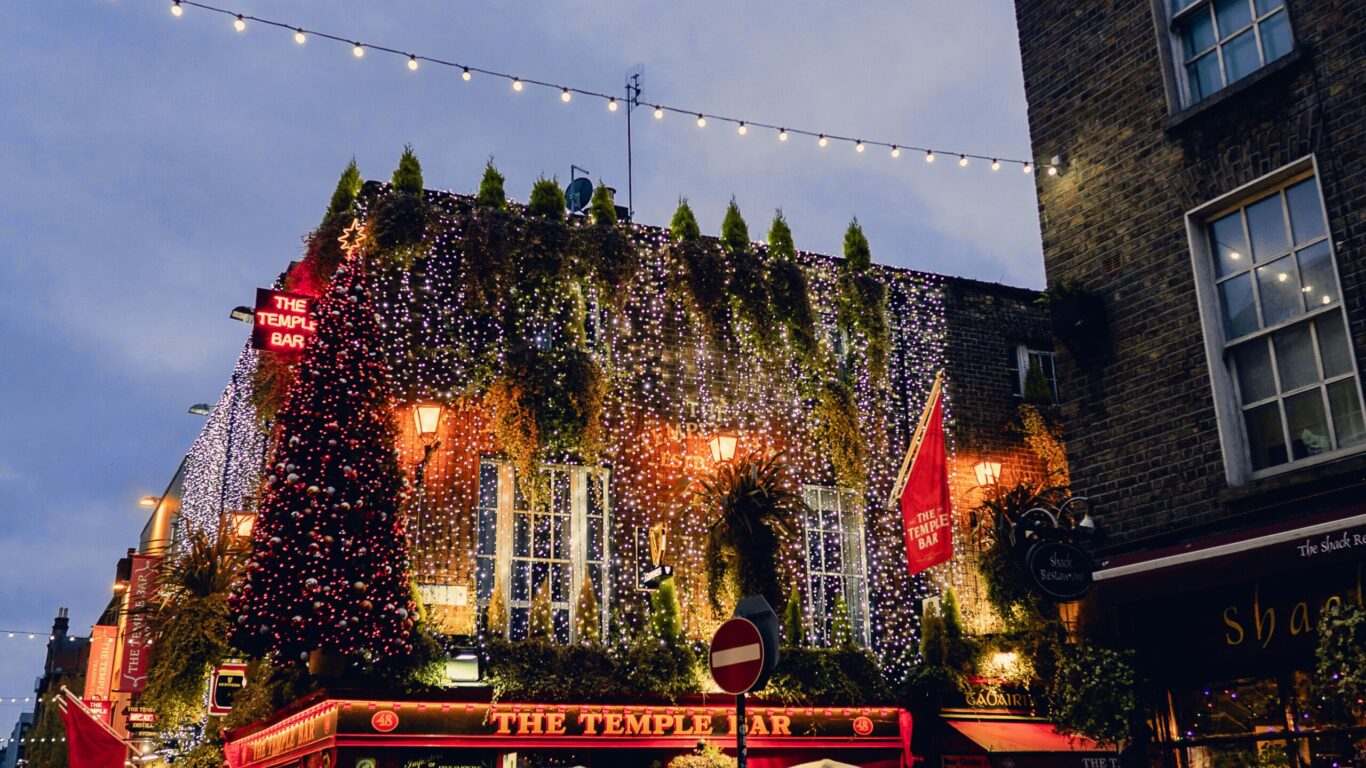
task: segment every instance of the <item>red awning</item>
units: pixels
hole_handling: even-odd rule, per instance
[[[1108,751],[1092,740],[1081,737],[1070,737],[1059,734],[1051,723],[1032,721],[963,721],[947,720],[947,724],[989,752],[1101,752]]]

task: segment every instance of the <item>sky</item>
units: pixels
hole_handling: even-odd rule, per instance
[[[203,423],[185,408],[218,398],[249,328],[227,317],[301,253],[301,237],[318,223],[342,167],[353,156],[368,179],[388,179],[405,143],[419,154],[427,187],[472,193],[490,157],[506,176],[509,196],[521,200],[541,173],[567,183],[573,163],[626,194],[625,113],[583,96],[562,104],[558,92],[476,76],[469,82],[434,64],[409,72],[402,59],[374,51],[357,60],[346,46],[314,37],[298,46],[289,32],[254,23],[238,34],[227,17],[192,8],[176,19],[167,0],[52,0],[5,3],[0,12],[0,630],[47,630],[59,606],[70,607],[73,631],[84,634],[109,598],[116,563],[146,522],[138,498],[161,493]],[[670,2],[409,0],[400,4],[342,0],[217,0],[223,7],[384,46],[600,92],[620,93],[627,70],[644,65],[642,100],[839,135],[1002,157],[1030,157],[1013,6],[1008,0]],[[938,163],[835,143],[824,149],[801,135],[781,144],[770,129],[738,135],[734,127],[639,111],[634,129],[636,221],[666,225],[680,196],[687,197],[705,231],[715,233],[732,195],[760,239],[775,209],[782,207],[800,248],[838,254],[848,220],[857,214],[880,263],[1039,288],[1044,279],[1033,179],[1011,166],[993,174],[982,161],[963,168],[941,153]],[[44,656],[40,643],[0,633],[0,738],[21,709],[8,697],[30,695]]]

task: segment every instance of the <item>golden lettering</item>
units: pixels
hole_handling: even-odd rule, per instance
[[[542,734],[542,715],[538,713],[524,712],[518,714],[517,721],[518,734]]]
[[[1263,649],[1268,646],[1275,632],[1275,607],[1268,607],[1265,611],[1261,611],[1259,594],[1260,584],[1258,583],[1254,588],[1253,610],[1254,614],[1254,622],[1257,638],[1261,641]],[[1263,627],[1267,628],[1266,633],[1263,637]]]
[[[496,725],[495,733],[501,735],[506,735],[511,733],[510,724],[515,715],[509,712],[496,712],[490,713],[489,717]]]
[[[759,736],[769,735],[769,731],[764,716],[760,715],[756,715],[752,717],[750,733]]]
[[[582,726],[584,735],[589,736],[593,736],[597,735],[598,728],[603,716],[599,713],[581,712],[578,716],[578,722]]]
[[[1296,604],[1293,609],[1290,617],[1289,628],[1291,635],[1295,635],[1312,631],[1310,624],[1309,613],[1309,609],[1307,603],[1302,601]]]
[[[790,736],[791,732],[790,728],[791,718],[785,715],[772,715],[770,718],[772,729],[771,733],[775,736]]]
[[[652,717],[648,714],[636,715],[628,714],[624,716],[626,722],[625,735],[654,735],[651,726]]]
[[[1237,633],[1236,638],[1228,631],[1225,635],[1226,644],[1232,646],[1240,645],[1245,640],[1245,633],[1240,623],[1235,619],[1238,611],[1236,607],[1230,606],[1224,609],[1223,616],[1223,620],[1226,626]]]
[[[551,735],[563,735],[567,732],[564,724],[565,716],[565,712],[553,712],[545,714],[545,733]]]
[[[605,717],[604,735],[613,736],[618,736],[623,734],[622,722],[624,716],[620,713],[607,713]]]
[[[695,732],[699,735],[710,735],[713,729],[712,718],[710,715],[698,715],[694,716]]]

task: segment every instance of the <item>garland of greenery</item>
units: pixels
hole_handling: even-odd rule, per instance
[[[1132,665],[1132,653],[1086,644],[1068,647],[1066,652],[1059,655],[1048,693],[1049,715],[1059,733],[1066,735],[1079,734],[1122,750],[1132,737],[1132,725],[1139,712],[1136,691],[1137,677]]]
[[[1332,603],[1323,613],[1318,624],[1317,669],[1317,679],[1323,687],[1328,700],[1336,708],[1359,715],[1366,711],[1366,661],[1366,612],[1361,605],[1349,599]]]
[[[841,266],[839,278],[838,305],[838,316],[840,324],[852,337],[861,339],[869,376],[875,382],[886,382],[888,359],[890,355],[890,331],[886,316],[887,306],[886,285],[871,273],[871,253],[869,244],[856,217],[851,222],[845,234],[844,245],[845,260]]]

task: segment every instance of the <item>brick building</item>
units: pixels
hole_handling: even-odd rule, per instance
[[[1322,683],[1313,677],[1319,616],[1336,601],[1362,602],[1361,575],[1366,559],[1366,444],[1360,378],[1366,358],[1366,263],[1362,259],[1366,101],[1366,4],[1342,0],[1134,0],[1081,4],[1047,0],[1017,0],[1016,6],[1034,155],[1057,175],[1039,174],[1038,197],[1048,284],[1087,311],[1054,319],[1061,343],[1058,368],[1074,486],[1104,512],[1095,607],[1110,614],[1153,682],[1146,710],[1154,758],[1166,765],[1250,764],[1335,765],[1361,759],[1362,720],[1318,711]]]

